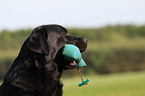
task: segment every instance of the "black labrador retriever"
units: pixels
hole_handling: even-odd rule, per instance
[[[37,27],[33,30],[31,35],[27,38],[22,47],[18,55],[5,77],[3,83],[0,88],[0,96],[62,96],[62,88],[63,84],[60,80],[61,75],[64,69],[72,69],[77,67],[77,63],[70,62],[64,59],[61,53],[62,51],[63,46],[65,46],[65,44],[71,44],[75,45],[79,48],[81,52],[85,51],[87,47],[87,39],[83,38],[75,37],[70,35],[65,28],[59,25],[45,25]]]

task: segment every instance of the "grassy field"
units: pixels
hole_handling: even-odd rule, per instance
[[[74,78],[63,78],[62,80],[64,84],[64,96],[145,96],[145,71],[143,72],[138,72],[124,73],[116,74],[104,75],[100,75],[88,76],[84,77],[85,79],[88,78],[90,79],[90,83],[87,85],[80,88],[76,85],[81,82],[79,76]]]

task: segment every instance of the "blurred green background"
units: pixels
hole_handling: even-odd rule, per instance
[[[87,51],[83,53],[83,57],[87,64],[87,67],[81,70],[82,73],[85,79],[90,77],[90,83],[86,86],[80,88],[76,85],[81,82],[81,80],[76,70],[64,71],[64,73],[62,77],[62,80],[64,84],[64,96],[76,96],[74,95],[81,96],[145,96],[145,40],[145,25],[134,25],[131,24],[127,25],[120,25],[108,26],[97,28],[91,28],[87,29],[83,28],[68,28],[68,32],[73,35],[83,37],[88,39],[88,46]],[[0,33],[0,79],[2,80],[14,60],[18,54],[19,51],[22,45],[25,40],[30,34],[32,31],[32,29],[25,29],[21,30],[12,30],[14,31],[6,30],[2,30]]]

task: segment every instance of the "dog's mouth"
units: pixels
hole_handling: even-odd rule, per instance
[[[78,66],[76,62],[75,61],[71,62],[69,62],[69,61],[65,59],[66,64],[65,62],[66,65],[64,65],[64,70],[66,70],[71,69],[69,70],[74,69]]]
[[[64,58],[64,56],[62,55],[62,50],[64,46],[59,50],[56,56],[55,63],[57,63],[60,70],[61,68],[63,68],[64,70],[71,70],[71,69],[74,69],[78,67],[78,65],[76,61],[69,61],[68,60]],[[71,44],[77,46],[80,50],[81,53],[85,51],[87,47],[87,41],[84,39],[84,40],[82,40],[82,42],[78,42],[74,44],[73,43],[68,43],[68,44]],[[84,41],[84,42],[83,41]],[[62,67],[63,66],[63,67]]]

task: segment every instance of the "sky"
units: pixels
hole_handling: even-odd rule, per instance
[[[68,27],[82,27],[84,28],[97,27],[109,25],[122,24],[131,24],[144,25],[145,23],[145,0],[0,0],[0,30],[9,29],[10,29],[32,28],[40,25],[53,24],[59,24]]]

